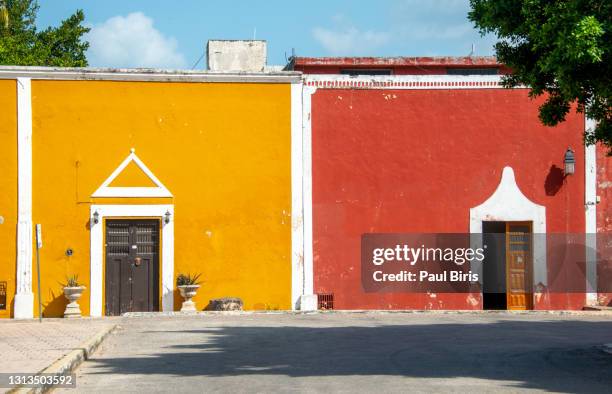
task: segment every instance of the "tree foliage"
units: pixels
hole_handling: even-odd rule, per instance
[[[88,65],[85,53],[89,45],[82,36],[90,30],[83,26],[84,14],[82,10],[78,10],[68,18],[62,21],[58,27],[51,27],[38,31],[35,24],[36,17],[39,7],[36,0],[0,0],[0,64],[5,65],[46,66],[69,67],[84,67]]]
[[[545,94],[546,100],[540,108],[539,117],[543,124],[553,126],[564,121],[575,102],[577,112],[583,112],[597,123],[595,129],[585,132],[585,141],[589,144],[600,142],[606,145],[612,154],[612,65],[611,61],[612,37],[612,0],[470,0],[471,10],[468,17],[483,34],[495,33],[499,40],[495,46],[497,58],[513,70],[513,74],[504,77],[504,85],[508,87],[529,86],[531,98]]]

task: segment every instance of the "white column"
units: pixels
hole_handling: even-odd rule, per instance
[[[18,146],[18,215],[17,238],[17,265],[16,292],[14,306],[14,318],[19,319],[33,318],[34,297],[32,291],[32,159],[32,116],[31,93],[31,80],[27,78],[17,78]]]
[[[104,249],[103,242],[104,238],[103,229],[103,224],[104,216],[103,206],[91,205],[90,208],[90,284],[89,288],[90,302],[90,317],[102,317],[103,290],[103,258]],[[98,223],[94,223],[93,217],[96,212],[98,213]]]
[[[585,213],[586,253],[586,305],[597,305],[597,241],[596,237],[597,233],[596,200],[597,189],[596,168],[596,145],[585,146]],[[585,131],[593,130],[596,124],[594,120],[587,118],[585,120]]]
[[[158,215],[160,215],[162,223],[162,311],[167,312],[174,311],[174,230],[175,216],[174,205],[169,205],[165,206],[162,206],[162,211],[158,211]],[[169,223],[165,223],[165,215],[168,211],[170,214]]]
[[[291,301],[292,309],[298,309],[300,297],[303,292],[303,273],[304,251],[303,190],[303,151],[302,128],[302,93],[303,85],[302,82],[291,84],[291,184],[292,206],[291,210],[292,226],[292,274]]]
[[[316,92],[316,87],[304,86],[302,95],[303,127],[302,133],[303,153],[303,175],[302,179],[303,187],[303,219],[304,234],[303,238],[304,250],[302,281],[302,290],[300,298],[300,310],[317,310],[317,298],[313,291],[314,287],[313,260],[313,210],[312,187],[312,124],[311,97]]]

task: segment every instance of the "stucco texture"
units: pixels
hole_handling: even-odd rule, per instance
[[[291,274],[290,86],[285,84],[112,82],[108,81],[32,81],[33,119],[33,222],[42,224],[45,244],[41,254],[44,316],[60,316],[66,303],[61,293],[61,284],[67,275],[77,274],[89,289],[90,244],[89,213],[90,204],[175,204],[175,276],[180,273],[201,273],[202,286],[194,299],[201,310],[211,298],[230,296],[243,298],[246,309],[290,309]],[[91,198],[92,194],[129,154],[131,148],[172,194],[173,198]],[[130,165],[111,186],[151,186],[141,172]],[[84,314],[89,314],[89,294],[86,290],[80,303]],[[175,292],[175,308],[180,309],[181,296]],[[67,258],[65,251],[73,248],[74,254]]]
[[[597,146],[597,194],[601,201],[596,205],[597,219],[597,230],[598,234],[597,241],[599,256],[600,261],[597,268],[598,288],[599,297],[598,301],[600,305],[612,306],[612,157],[608,156],[609,150],[603,146]]]
[[[16,80],[0,80],[0,108],[2,108],[2,120],[0,124],[0,212],[4,222],[0,224],[0,282],[7,282],[6,309],[0,311],[0,317],[10,317],[12,313],[16,282],[16,256],[17,200],[17,95]]]
[[[360,236],[364,233],[433,233],[440,232],[469,233],[469,210],[487,200],[499,184],[503,167],[513,167],[519,188],[531,201],[546,207],[547,232],[585,232],[584,197],[584,149],[582,145],[583,117],[572,115],[555,129],[542,126],[537,117],[538,101],[529,100],[526,89],[406,90],[364,90],[320,89],[312,96],[314,283],[315,293],[333,293],[335,309],[480,309],[482,305],[478,295],[461,294],[364,293],[360,279]],[[584,305],[584,294],[563,294],[540,307],[547,309],[578,308]],[[576,151],[576,174],[563,179],[563,155],[569,145]]]

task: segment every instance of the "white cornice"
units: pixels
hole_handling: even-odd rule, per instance
[[[301,81],[301,73],[288,71],[280,72],[263,72],[259,73],[239,72],[217,72],[197,70],[134,69],[90,68],[65,68],[43,67],[13,66],[0,66],[0,79],[13,79],[19,77],[25,77],[33,79],[60,80],[99,80],[122,81],[153,81],[184,82],[238,82],[261,83],[289,83]]]
[[[503,75],[407,75],[373,76],[363,75],[355,76],[335,74],[331,75],[315,74],[309,74],[303,76],[305,86],[316,88],[339,89],[423,89],[498,89],[502,88],[502,81]]]

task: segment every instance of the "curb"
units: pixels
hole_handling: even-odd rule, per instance
[[[391,315],[395,314],[416,315],[474,315],[478,316],[493,315],[506,316],[527,315],[588,316],[612,316],[612,311],[608,310],[527,310],[523,311],[519,310],[515,311],[509,310],[314,310],[310,311],[290,310],[272,310],[268,311],[208,311],[186,312],[175,311],[169,312],[128,312],[120,315],[125,318],[167,318],[219,316],[270,315],[353,315]]]
[[[74,371],[81,363],[89,358],[103,341],[117,326],[111,325],[100,330],[92,337],[80,344],[78,347],[54,362],[49,366],[37,373],[39,374],[51,374],[57,376],[65,375]],[[7,392],[13,394],[36,393],[45,393],[53,389],[52,384],[34,388],[17,387]]]

